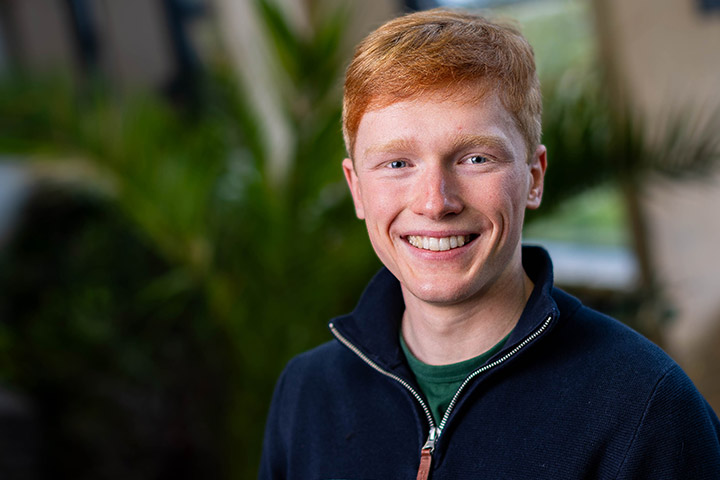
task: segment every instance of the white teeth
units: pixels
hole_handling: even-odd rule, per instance
[[[469,236],[457,235],[459,236],[439,237],[431,237],[410,235],[406,237],[407,241],[412,245],[417,248],[434,251],[444,251],[459,247],[461,247],[469,241]]]

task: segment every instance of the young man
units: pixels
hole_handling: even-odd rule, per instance
[[[517,31],[468,14],[434,10],[405,16],[381,26],[360,44],[346,74],[343,129],[350,158],[342,162],[358,217],[365,220],[372,245],[385,267],[370,283],[353,313],[330,322],[334,340],[292,360],[278,382],[267,425],[260,479],[581,479],[720,479],[720,426],[716,416],[679,367],[656,346],[621,324],[583,306],[578,300],[552,287],[552,264],[543,249],[520,246],[525,209],[540,206],[547,154],[540,142],[541,97],[531,48]]]

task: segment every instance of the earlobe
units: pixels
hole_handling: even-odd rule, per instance
[[[544,177],[547,166],[547,151],[545,145],[539,145],[533,155],[529,164],[530,174],[530,186],[528,195],[527,208],[532,209],[537,209],[540,205],[542,198],[544,182]]]
[[[365,219],[361,195],[357,175],[355,171],[354,165],[351,159],[347,158],[342,161],[343,170],[353,201],[357,217],[360,219]]]

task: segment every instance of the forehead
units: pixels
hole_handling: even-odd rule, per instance
[[[442,90],[411,98],[377,104],[366,112],[361,119],[356,137],[355,154],[361,157],[381,151],[397,151],[418,148],[435,149],[476,139],[485,139],[486,143],[502,144],[508,150],[519,142],[524,143],[514,117],[503,104],[495,90],[485,91],[482,95],[470,95],[467,90]]]

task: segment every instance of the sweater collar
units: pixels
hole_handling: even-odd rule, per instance
[[[399,282],[384,266],[373,278],[364,291],[354,311],[350,314],[333,319],[332,323],[339,332],[369,358],[381,367],[401,374],[406,373],[405,361],[398,340],[400,324],[405,307]],[[523,267],[534,284],[534,288],[519,320],[502,351],[505,351],[520,342],[538,328],[549,315],[557,316],[558,309],[552,297],[553,278],[552,263],[546,251],[540,247],[524,246],[522,250]]]

